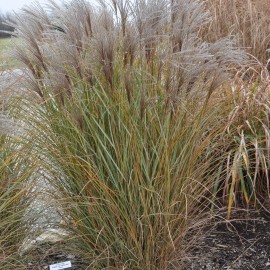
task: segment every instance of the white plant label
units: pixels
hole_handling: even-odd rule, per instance
[[[70,261],[66,261],[66,262],[57,263],[57,264],[50,265],[50,270],[58,270],[65,269],[71,267],[71,263]]]

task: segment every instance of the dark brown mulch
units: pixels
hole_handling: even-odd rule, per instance
[[[231,270],[265,270],[270,269],[270,214],[254,212],[238,211],[234,215],[233,220],[226,222],[223,220],[215,220],[215,225],[209,229],[205,230],[204,234],[198,242],[196,247],[192,249],[188,259],[186,260],[187,266],[183,269],[188,270],[199,270],[203,269],[212,270],[224,269]]]

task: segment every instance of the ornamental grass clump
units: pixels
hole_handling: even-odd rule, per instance
[[[119,1],[100,1],[100,6],[93,8],[87,1],[73,1],[60,6],[51,1],[46,10],[37,4],[25,9],[13,19],[17,35],[21,41],[14,52],[15,57],[24,65],[22,85],[28,93],[15,102],[11,114],[24,128],[18,140],[19,148],[27,153],[27,158],[41,170],[50,186],[51,198],[57,201],[63,220],[62,224],[70,235],[68,248],[81,257],[91,269],[173,269],[181,266],[181,258],[188,245],[185,238],[188,228],[196,226],[196,222],[211,202],[211,194],[218,170],[224,159],[216,154],[213,142],[217,142],[226,123],[213,97],[213,93],[230,77],[230,71],[246,61],[245,54],[234,47],[234,39],[226,38],[210,43],[200,38],[200,29],[211,20],[203,2],[197,0],[159,1]]]
[[[36,118],[27,119],[36,127],[36,135],[30,144],[36,149],[39,156],[44,155],[43,166],[50,176],[49,183],[57,190],[57,194],[50,195],[61,205],[65,229],[70,232],[70,251],[77,254],[94,269],[117,269],[126,267],[130,269],[169,269],[170,265],[177,266],[185,248],[183,243],[187,228],[195,226],[204,209],[209,206],[210,200],[203,197],[211,188],[214,180],[211,174],[219,160],[212,160],[210,141],[215,140],[219,133],[213,122],[215,114],[209,111],[197,110],[195,102],[192,108],[183,106],[175,108],[174,114],[162,99],[147,107],[141,115],[141,95],[133,96],[133,102],[129,103],[124,88],[118,88],[117,94],[105,91],[98,82],[91,90],[78,87],[78,93],[70,101],[66,100],[65,110],[55,99],[47,99],[45,107],[30,107]],[[211,124],[214,130],[208,129]]]

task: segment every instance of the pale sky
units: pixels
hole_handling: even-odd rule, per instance
[[[0,12],[11,12],[12,10],[17,11],[25,5],[28,5],[34,2],[36,1],[35,0],[4,0],[0,0]],[[47,0],[36,0],[37,3],[38,2],[42,4],[47,3]],[[53,0],[57,3],[61,3],[62,1],[63,0]],[[93,4],[95,3],[95,0],[87,0]],[[65,2],[68,0],[63,1]]]
[[[11,10],[17,11],[25,5],[28,5],[35,1],[36,0],[0,0],[0,12],[3,11],[1,12],[13,11]],[[39,0],[40,3],[43,4],[47,2],[46,0]],[[60,0],[56,0],[56,2],[60,3],[62,1]]]

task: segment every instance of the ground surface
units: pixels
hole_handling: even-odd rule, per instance
[[[191,251],[190,258],[186,261],[188,265],[184,270],[199,270],[203,269],[212,270],[224,269],[231,270],[263,270],[270,269],[270,216],[266,213],[261,214],[255,213],[239,212],[232,218],[236,218],[239,220],[233,220],[229,223],[220,220],[216,220],[216,225],[206,230],[198,243],[198,246]]]

